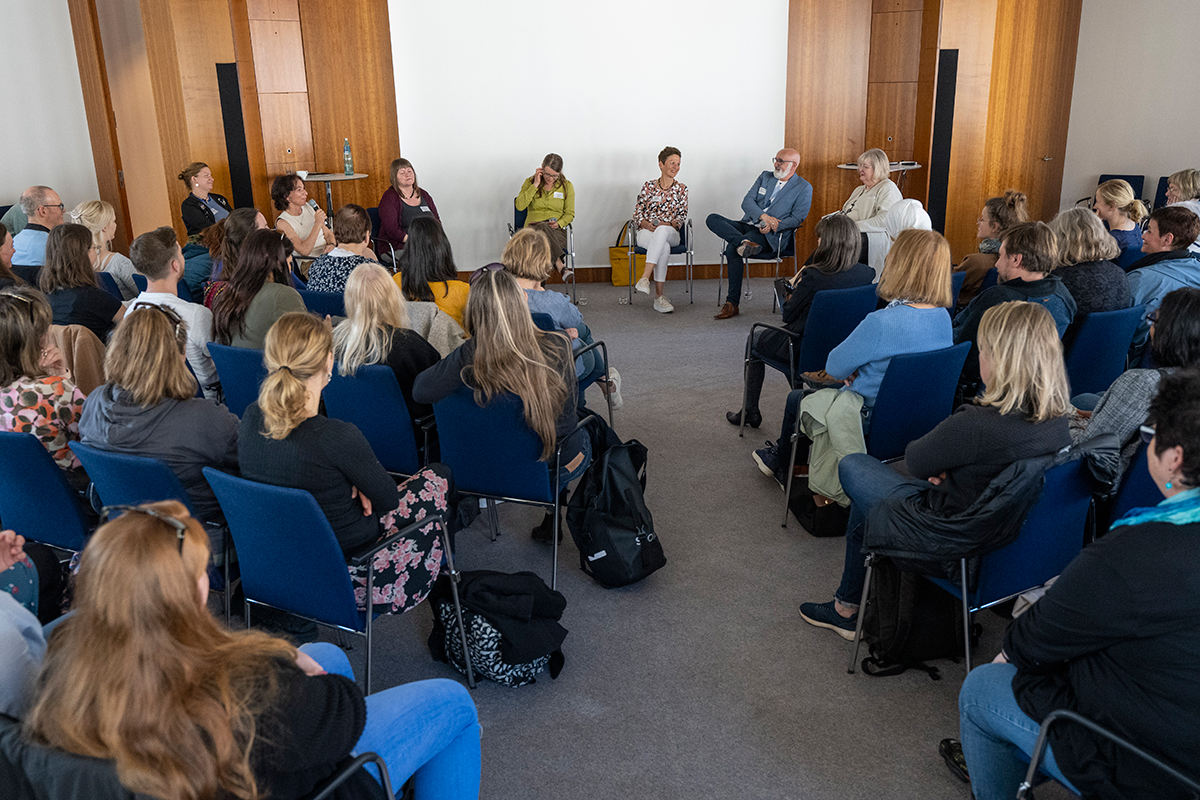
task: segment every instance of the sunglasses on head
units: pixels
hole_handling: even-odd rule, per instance
[[[102,525],[107,522],[111,516],[118,516],[123,513],[137,513],[152,517],[165,523],[174,529],[176,533],[179,552],[181,556],[186,532],[186,527],[184,523],[173,517],[143,506],[125,505],[104,506],[101,510],[100,521]]]

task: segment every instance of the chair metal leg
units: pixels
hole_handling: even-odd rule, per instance
[[[970,603],[968,594],[967,561],[964,557],[960,562],[961,584],[963,614],[965,667],[968,674],[971,670],[971,649],[970,634],[971,630]]]
[[[743,294],[743,298],[747,300],[752,299],[752,293],[750,281],[750,259],[744,259]]]
[[[864,578],[864,585],[857,616],[854,641],[854,647],[848,669],[848,674],[854,674],[856,669],[859,650],[862,639],[862,629],[865,616],[865,610],[867,606],[873,573],[873,565],[874,555],[869,553],[865,559],[866,572]]]
[[[774,280],[772,283],[772,313],[775,313],[778,307],[778,299],[776,291],[774,289],[775,281],[778,281],[781,264],[781,260],[777,254],[775,264]]]
[[[447,528],[445,524],[440,524],[446,561],[449,571],[449,576],[453,602],[463,650],[466,667],[469,688],[474,689],[476,685],[469,653],[469,648],[458,590],[458,584],[461,578],[460,574],[456,569]]]
[[[781,527],[786,528],[788,523],[789,502],[796,464],[801,420],[799,413],[797,413],[796,422],[791,438],[792,445],[789,464],[787,470],[787,479],[785,489],[783,519]]]
[[[741,417],[739,428],[739,437],[744,437],[744,431],[746,424],[747,411],[746,407],[748,399],[748,367],[751,355],[751,350],[752,334],[747,340],[743,371],[743,396],[740,413]]]
[[[498,513],[497,512],[494,499],[488,498],[485,502],[491,534],[491,541],[495,542],[498,537],[499,531]]]
[[[364,670],[365,684],[365,694],[370,695],[372,675],[371,667],[372,657],[372,629],[373,607],[373,558],[368,561],[368,567],[366,591],[365,636],[366,642],[365,651],[365,666]]]
[[[251,627],[251,620],[250,603],[244,596],[244,619],[245,627],[248,631]]]
[[[223,602],[227,628],[231,623],[231,603],[233,594],[232,587],[230,580],[230,564],[232,548],[232,540],[228,525],[226,525],[222,534],[223,540],[223,563],[225,591]]]
[[[560,518],[561,486],[561,449],[556,454],[556,469],[554,485],[553,525],[552,538],[552,577],[551,588],[556,590],[557,572],[557,564],[558,542],[561,522]]]

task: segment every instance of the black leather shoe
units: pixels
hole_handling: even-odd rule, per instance
[[[763,420],[760,412],[753,412],[746,415],[746,426],[757,429]],[[729,423],[735,426],[740,426],[742,423],[742,411],[735,412],[727,412],[726,418]]]

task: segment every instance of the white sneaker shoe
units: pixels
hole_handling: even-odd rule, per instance
[[[621,377],[617,369],[609,368],[609,396],[613,410],[619,410],[623,405],[623,397],[621,393]]]
[[[656,298],[653,305],[655,310],[661,313],[670,313],[674,311],[674,307],[666,296],[664,295]]]
[[[650,293],[649,282],[650,281],[644,277],[636,283],[635,288],[636,291],[647,295]]]

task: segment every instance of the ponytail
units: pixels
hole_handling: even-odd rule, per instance
[[[277,440],[285,439],[307,416],[306,412],[308,390],[304,382],[315,375],[325,373],[328,357],[332,350],[332,334],[322,319],[308,312],[291,312],[282,316],[267,333],[264,348],[264,360],[268,373],[261,386],[258,401],[264,416],[265,426],[264,435]]]

